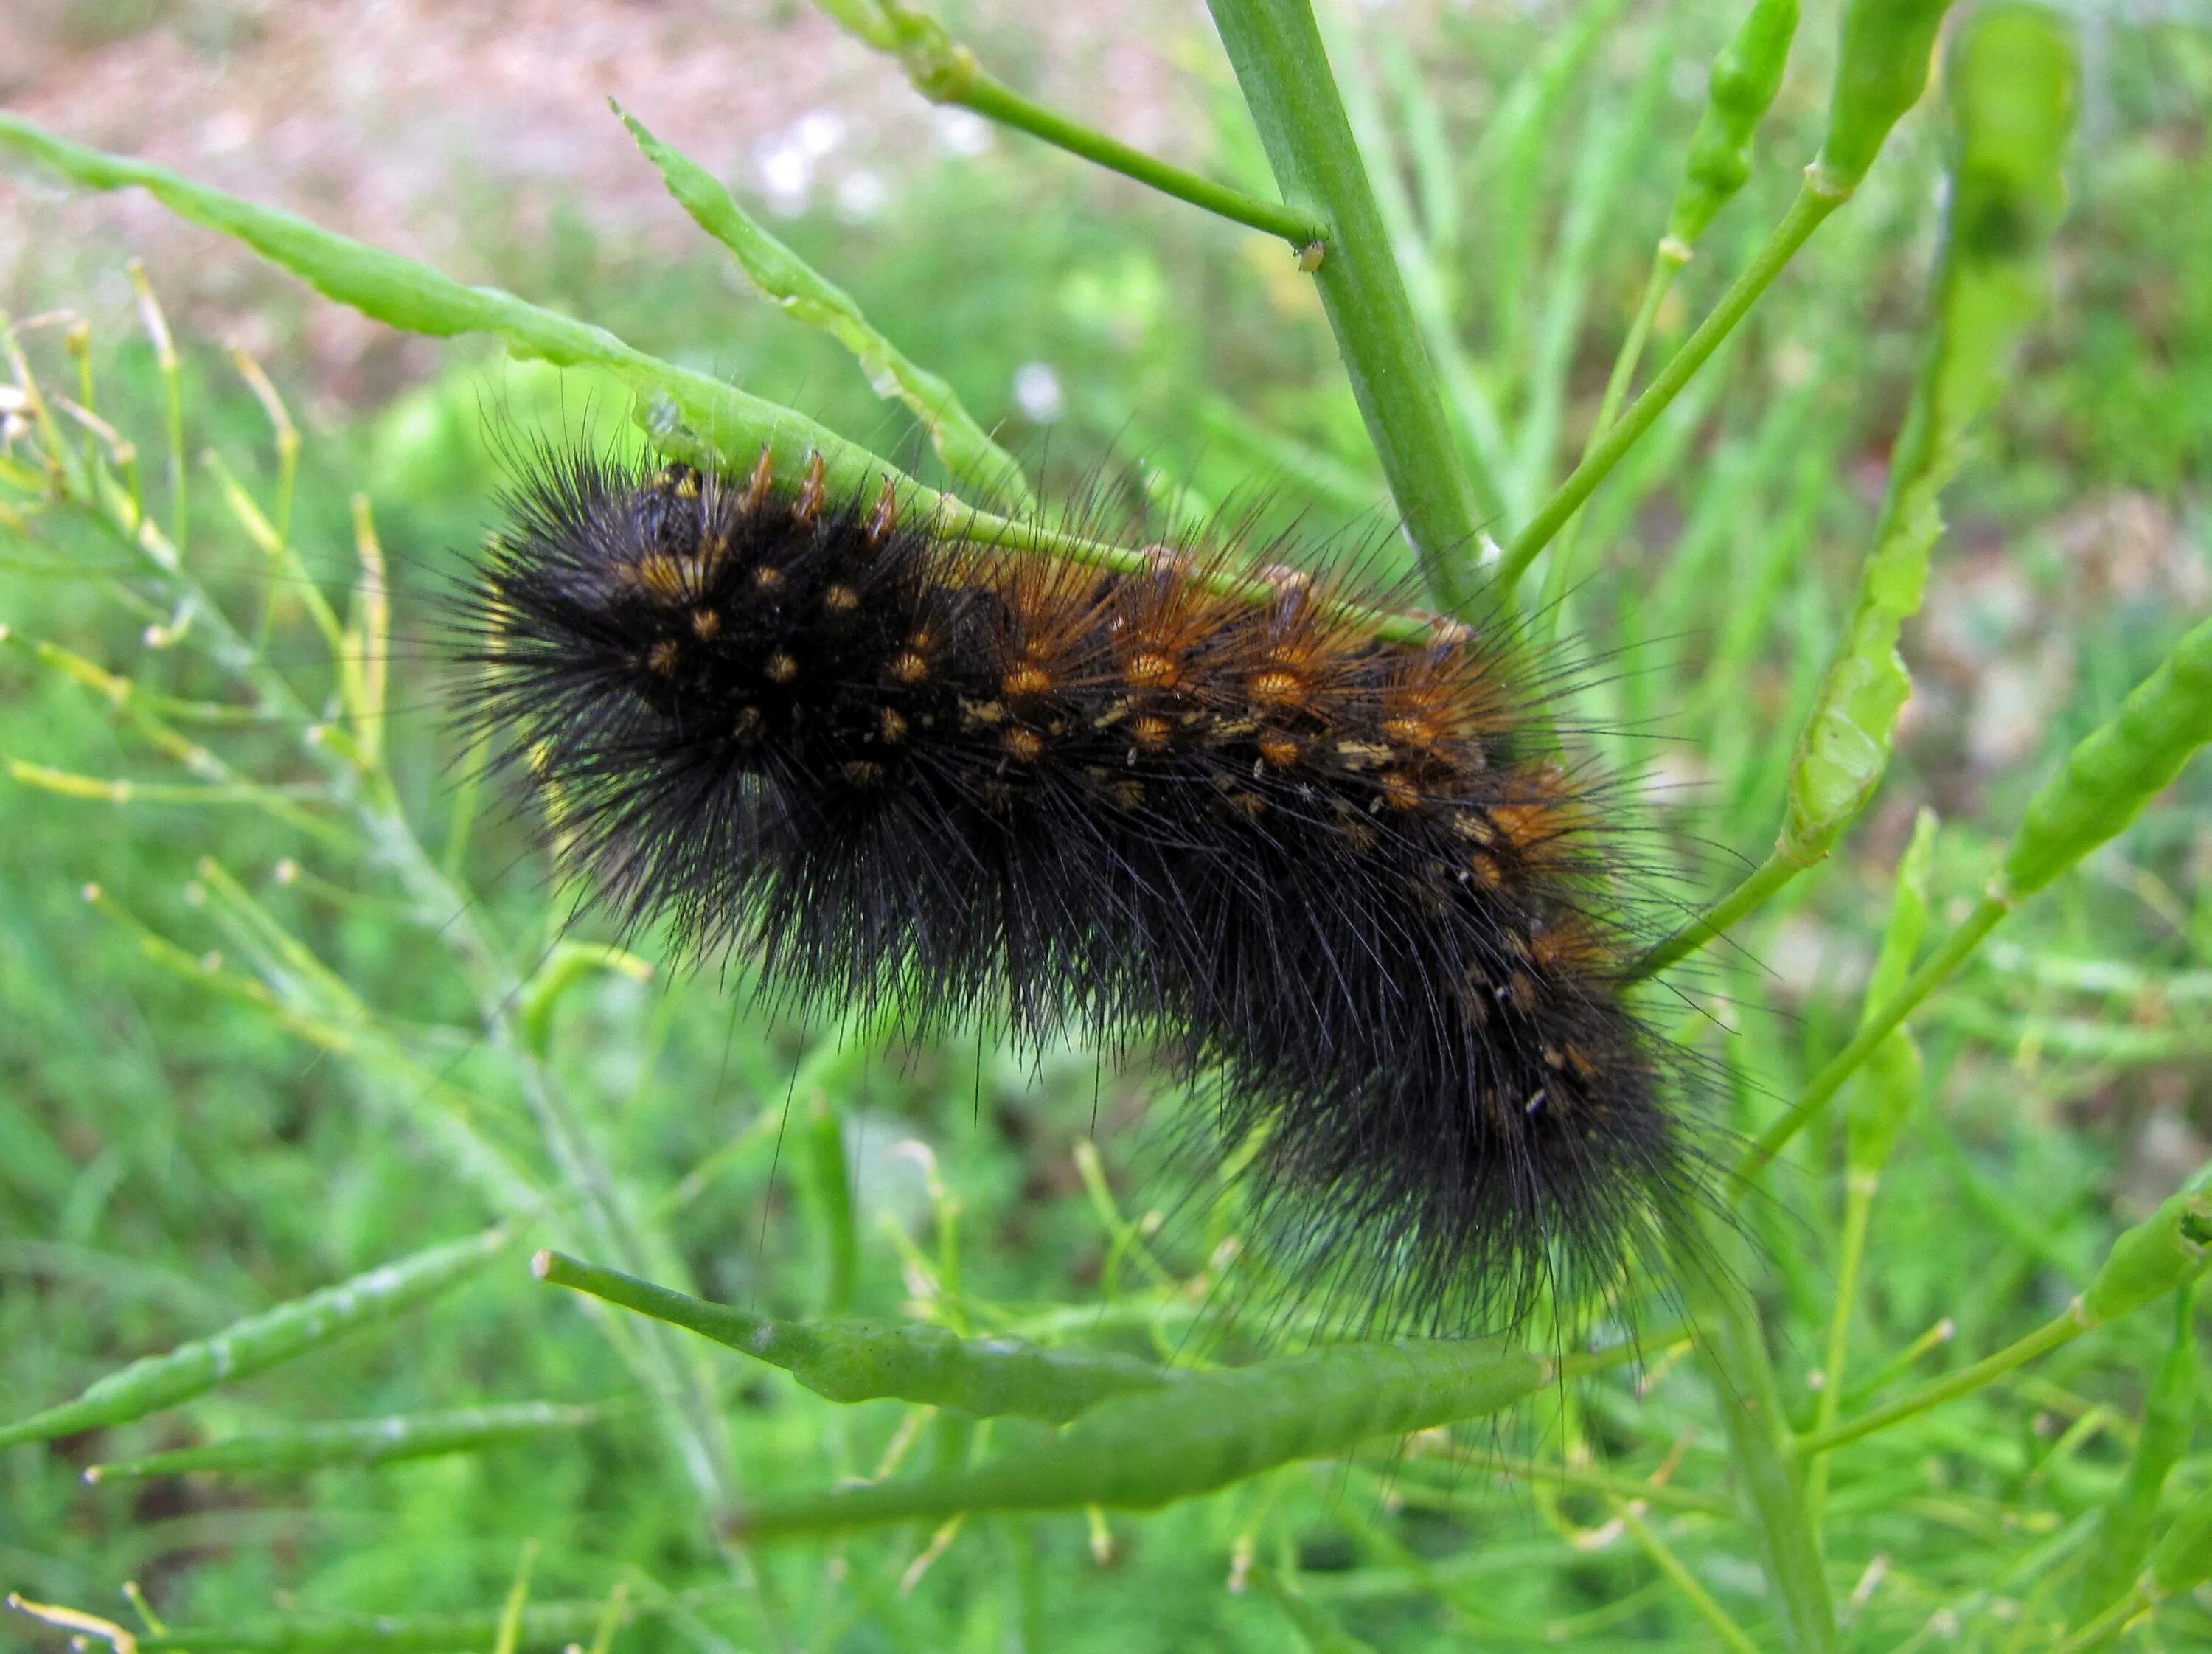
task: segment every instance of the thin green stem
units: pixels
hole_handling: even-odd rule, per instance
[[[1755,1175],[1825,1107],[1890,1033],[1960,966],[1979,944],[2013,910],[2013,899],[2000,893],[1987,894],[1970,915],[1915,972],[1898,994],[1865,1020],[1856,1036],[1821,1069],[1789,1110],[1763,1134],[1739,1161],[1735,1172],[1739,1183]]]
[[[1678,275],[1692,256],[1690,247],[1669,236],[1660,242],[1635,316],[1610,372],[1598,412],[1584,446],[1581,463],[1586,463],[1620,417],[1658,311]],[[1547,566],[1535,624],[1547,642],[1558,635],[1564,599],[1569,588],[1584,518],[1578,509],[1565,523]]]
[[[1759,907],[1805,870],[1806,864],[1790,860],[1778,848],[1738,885],[1700,915],[1644,954],[1629,967],[1628,980],[1641,980],[1659,973],[1722,934]]]
[[[1822,1371],[1823,1385],[1816,1413],[1815,1433],[1834,1428],[1840,1416],[1848,1353],[1849,1336],[1878,1175],[1854,1172],[1847,1179],[1846,1208],[1835,1293]],[[1817,1529],[1822,1515],[1828,1480],[1828,1462],[1823,1456],[1808,1466],[1806,1477],[1807,1503]]]
[[[1726,1646],[1740,1654],[1762,1654],[1759,1645],[1739,1626],[1643,1517],[1640,1499],[1614,1499],[1614,1510],[1624,1529],[1681,1594]]]
[[[1824,1428],[1799,1438],[1794,1450],[1801,1458],[1823,1454],[1921,1414],[1984,1385],[2090,1330],[2095,1323],[2082,1312],[2079,1303],[2026,1337],[1979,1361],[1929,1383],[1889,1404],[1843,1424]]]
[[[1024,97],[977,67],[970,58],[971,77],[949,94],[931,95],[1030,134],[1086,160],[1226,219],[1277,235],[1301,249],[1329,242],[1328,223],[1318,214],[1250,195],[1163,161]]]
[[[1478,611],[1484,587],[1473,566],[1478,520],[1472,489],[1456,449],[1426,352],[1308,0],[1209,0],[1211,10],[1286,201],[1324,216],[1334,233],[1316,279],[1359,406],[1434,601],[1449,612],[1469,617]]]
[[[1817,166],[1808,170],[1807,181],[1759,253],[1674,358],[1505,550],[1496,574],[1507,588],[1516,583],[1540,552],[1717,350],[1821,222],[1849,198],[1850,191],[1826,177]]]

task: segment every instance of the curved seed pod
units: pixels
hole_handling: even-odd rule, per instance
[[[757,1539],[976,1511],[1042,1511],[1091,1505],[1146,1509],[1206,1493],[1291,1462],[1339,1455],[1364,1441],[1498,1413],[1553,1380],[1556,1368],[1543,1358],[1483,1341],[1346,1343],[1250,1367],[1191,1375],[1167,1389],[1106,1401],[1048,1443],[992,1459],[963,1474],[863,1486],[756,1508],[738,1519],[738,1536]]]
[[[1952,0],[1847,0],[1842,18],[1840,47],[1828,130],[1812,170],[1815,186],[1832,194],[1849,195],[1864,177],[1898,120],[1919,100],[1929,82],[1935,40]]]
[[[2116,716],[2072,748],[2060,770],[2032,798],[1997,879],[1997,894],[2014,901],[2040,889],[2092,849],[2124,830],[2212,735],[2212,620],[2188,632],[2153,673],[2128,696]]]
[[[1013,1415],[1062,1423],[1115,1395],[1161,1386],[1187,1375],[1108,1352],[1041,1347],[1009,1338],[963,1339],[946,1329],[921,1323],[851,1321],[805,1323],[766,1319],[550,1251],[538,1253],[532,1268],[538,1277],[682,1327],[792,1373],[805,1387],[832,1401],[848,1402],[884,1398],[951,1408],[980,1417]]]
[[[1749,176],[1751,148],[1755,131],[1778,94],[1799,18],[1799,0],[1757,0],[1749,14],[1715,59],[1710,78],[1708,101],[1695,131],[1666,235],[1686,251],[1699,240],[1722,208],[1740,191]]]

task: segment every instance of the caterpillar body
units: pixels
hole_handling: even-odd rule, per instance
[[[1280,575],[1262,602],[1224,590],[1226,548],[1160,551],[1137,574],[963,542],[901,512],[897,494],[828,499],[818,460],[803,477],[629,465],[580,451],[546,451],[518,481],[464,604],[464,652],[482,674],[469,716],[506,737],[576,874],[626,924],[665,921],[691,955],[747,949],[768,991],[806,1004],[899,1003],[925,1025],[979,1012],[1008,1019],[1021,1038],[1164,1037],[1211,1101],[1212,1142],[1247,1152],[1248,1206],[1291,1288],[1364,1323],[1456,1333],[1512,1325],[1539,1303],[1569,1304],[1655,1250],[1671,1205],[1697,1193],[1701,1159],[1659,1043],[1623,999],[1631,931],[1607,891],[1613,856],[1597,789],[1541,739],[1543,689],[1510,628],[1441,624],[1426,642],[1390,642],[1329,581]]]

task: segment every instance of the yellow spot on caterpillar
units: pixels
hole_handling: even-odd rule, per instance
[[[883,766],[871,760],[850,760],[842,765],[842,771],[847,780],[856,787],[868,787],[879,784],[884,775]]]
[[[784,582],[784,576],[781,570],[767,564],[755,569],[752,577],[752,583],[757,591],[764,593],[770,593],[781,588]]]
[[[1035,761],[1044,751],[1044,741],[1041,736],[1028,728],[1017,726],[1005,730],[1001,742],[1007,754],[1020,762],[1027,763]]]
[[[1347,769],[1360,770],[1389,761],[1391,756],[1390,749],[1383,745],[1351,741],[1343,741],[1337,744],[1336,750],[1341,763]]]
[[[741,742],[750,745],[758,740],[763,732],[765,720],[758,708],[748,705],[739,708],[733,721],[733,733]]]
[[[665,602],[673,602],[684,595],[684,581],[682,568],[674,558],[664,554],[653,554],[639,561],[634,567],[635,576],[640,585],[654,599]]]
[[[691,629],[695,635],[702,642],[710,641],[718,635],[721,625],[721,617],[719,612],[711,609],[697,609],[691,613]]]
[[[878,732],[880,739],[887,744],[896,744],[903,741],[908,732],[909,726],[907,719],[895,709],[886,707],[882,709],[879,715]]]
[[[895,491],[890,478],[885,477],[872,517],[864,535],[871,549],[878,548],[887,539],[896,526],[897,508]]]
[[[1043,667],[1032,662],[1023,662],[1004,675],[1001,681],[1002,690],[1006,696],[1017,697],[1042,695],[1049,692],[1053,684],[1050,675]]]
[[[1006,708],[997,701],[983,702],[962,700],[961,709],[963,721],[972,725],[994,726],[1004,721]]]
[[[1307,688],[1304,678],[1297,672],[1280,667],[1272,667],[1253,674],[1248,681],[1248,692],[1251,700],[1258,704],[1295,708],[1304,704],[1307,697]]]
[[[927,679],[929,674],[928,664],[921,654],[912,650],[905,650],[894,656],[890,666],[890,674],[898,682],[908,684],[918,684]]]
[[[1140,690],[1164,690],[1174,688],[1182,679],[1182,669],[1179,662],[1168,654],[1152,651],[1146,651],[1132,655],[1125,666],[1124,675],[1131,688]]]
[[[680,657],[678,646],[673,640],[663,639],[653,645],[647,654],[646,663],[651,672],[664,678],[672,677],[677,670]]]
[[[1452,830],[1459,836],[1469,839],[1480,845],[1488,845],[1496,842],[1497,835],[1488,821],[1478,810],[1468,809],[1455,812],[1451,820]]]
[[[1131,736],[1139,747],[1157,750],[1165,747],[1172,736],[1172,727],[1169,721],[1156,715],[1147,715],[1135,718],[1131,726]]]
[[[848,613],[857,609],[860,601],[858,593],[850,586],[841,583],[833,583],[825,588],[822,599],[823,609],[836,614]]]
[[[823,456],[817,452],[811,457],[806,475],[793,508],[793,517],[795,523],[803,527],[811,527],[817,519],[825,499],[824,462]]]
[[[773,493],[774,481],[769,449],[764,446],[749,477],[746,490],[741,502],[741,508],[747,514],[757,513],[766,504]]]
[[[1542,1049],[1541,1055],[1546,1064],[1555,1072],[1563,1071],[1567,1064],[1562,1049],[1555,1046],[1547,1045]]]
[[[1260,754],[1264,762],[1279,769],[1290,767],[1297,762],[1301,750],[1299,742],[1285,735],[1272,733],[1262,736],[1259,743]]]
[[[769,656],[764,666],[765,675],[773,682],[787,685],[798,677],[798,664],[793,657],[787,652],[778,651]]]
[[[696,500],[701,491],[698,474],[687,465],[674,468],[678,472],[672,490],[678,498],[686,500]]]

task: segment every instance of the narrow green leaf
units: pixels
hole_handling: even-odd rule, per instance
[[[1316,1654],[1373,1654],[1371,1645],[1350,1633],[1289,1583],[1279,1578],[1265,1565],[1255,1563],[1248,1571],[1249,1582],[1270,1599],[1294,1626],[1305,1645]]]
[[[738,1518],[739,1536],[758,1539],[979,1511],[1043,1511],[1097,1506],[1150,1508],[1206,1493],[1294,1461],[1337,1456],[1370,1439],[1497,1414],[1553,1381],[1559,1369],[1541,1357],[1484,1341],[1402,1341],[1340,1344],[1244,1368],[1192,1374],[1166,1389],[1103,1401],[1050,1441],[987,1460],[965,1472],[857,1487],[757,1507]]]
[[[757,288],[799,323],[830,334],[854,355],[878,395],[903,403],[924,425],[948,471],[964,485],[985,498],[1005,499],[1021,510],[1034,510],[1037,502],[1017,462],[976,424],[945,380],[916,365],[869,323],[854,301],[747,214],[720,184],[702,167],[658,138],[618,104],[612,106],[647,159],[659,169],[670,192],[699,226],[726,247]]]
[[[133,1420],[303,1354],[346,1334],[396,1314],[457,1285],[493,1257],[509,1239],[509,1231],[497,1230],[440,1246],[234,1323],[220,1334],[134,1363],[89,1386],[79,1398],[0,1429],[0,1448]]]
[[[83,1473],[88,1482],[107,1482],[195,1472],[282,1473],[349,1464],[375,1464],[479,1450],[586,1426],[607,1416],[604,1408],[538,1401],[458,1410],[343,1421],[238,1437],[196,1447],[92,1466]]]
[[[2169,1474],[2188,1448],[2191,1436],[2198,1377],[2193,1291],[2186,1285],[2175,1294],[2174,1329],[2166,1353],[2147,1396],[2141,1431],[2124,1477],[2101,1512],[2098,1531],[2091,1547],[2071,1627],[2077,1629],[2124,1596],[2142,1572],[2154,1538],[2157,1508]]]
[[[1934,286],[1932,330],[1905,423],[1893,448],[1888,488],[1850,621],[1796,746],[1778,855],[1796,867],[1820,860],[1872,794],[1887,766],[1897,716],[1911,688],[1896,647],[1901,624],[1921,606],[1931,551],[1944,528],[1937,502],[1964,458],[1968,430],[1999,393],[2015,339],[2041,307],[2047,277],[2045,254],[2063,192],[2060,176],[2074,116],[2074,74],[2065,40],[2043,15],[2010,9],[1981,21],[1960,44],[1951,81],[1957,125],[1945,242]],[[1840,119],[1857,30],[1929,31],[1916,45],[1883,46],[1917,54],[1923,76],[1932,30],[1944,7],[1935,0],[1852,0],[1845,15],[1846,58],[1838,94]],[[2017,233],[1996,237],[1985,227],[2002,222]]]
[[[1063,1422],[1118,1394],[1160,1387],[1186,1376],[1109,1352],[1035,1346],[1012,1338],[963,1339],[947,1329],[922,1323],[851,1321],[805,1323],[769,1319],[701,1299],[549,1250],[538,1254],[532,1265],[537,1276],[689,1329],[792,1373],[801,1384],[830,1400],[844,1402],[887,1398],[955,1408],[978,1417],[1012,1415]]]
[[[375,1651],[377,1654],[461,1654],[490,1648],[500,1634],[503,1609],[466,1613],[411,1614],[330,1613],[261,1619],[240,1619],[203,1626],[184,1626],[137,1639],[142,1654],[190,1650],[195,1654],[356,1654],[356,1651]],[[522,1610],[515,1644],[520,1651],[553,1649],[592,1638],[608,1605],[597,1600],[544,1602]],[[702,1605],[732,1595],[726,1590],[687,1592],[671,1601],[678,1605]],[[659,1613],[661,1604],[630,1603],[626,1613],[632,1621]]]

